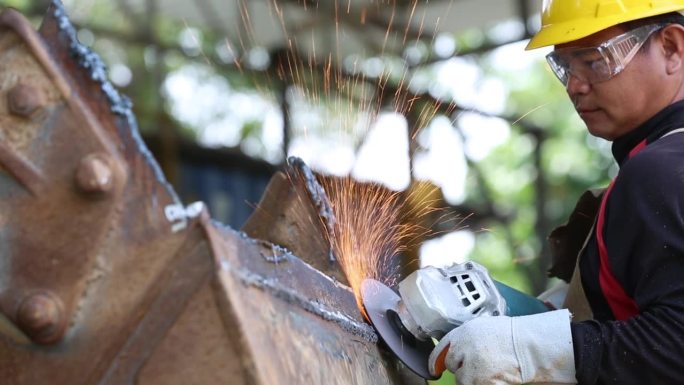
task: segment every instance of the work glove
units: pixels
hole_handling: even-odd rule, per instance
[[[483,316],[469,321],[446,334],[432,352],[429,359],[429,369],[433,375],[440,375],[446,368],[453,372],[459,385],[549,383],[576,383],[573,345],[570,327],[570,312],[564,309],[532,315],[515,317],[501,316]]]

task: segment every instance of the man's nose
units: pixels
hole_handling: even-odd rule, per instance
[[[569,73],[567,82],[566,87],[567,93],[571,96],[577,94],[584,94],[588,92],[591,87],[590,83],[586,80],[584,80],[577,76],[572,73]]]

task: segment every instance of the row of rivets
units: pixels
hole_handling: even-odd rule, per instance
[[[22,300],[17,309],[16,316],[17,326],[29,336],[34,343],[47,344],[56,342],[61,336],[63,328],[63,305],[61,300],[51,292],[46,291],[28,295]],[[87,194],[104,194],[112,190],[114,177],[109,156],[103,153],[93,153],[83,158],[77,167],[75,175],[75,182],[78,189]],[[45,105],[44,97],[38,89],[29,85],[19,84],[11,89],[8,93],[8,109],[13,114],[27,118]]]

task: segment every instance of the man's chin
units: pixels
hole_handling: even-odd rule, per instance
[[[614,140],[615,136],[610,130],[606,130],[606,126],[588,124],[585,122],[588,131],[590,135],[610,141]]]

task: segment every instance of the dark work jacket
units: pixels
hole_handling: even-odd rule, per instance
[[[599,254],[594,230],[579,261],[583,289],[594,315],[594,320],[572,323],[572,331],[578,384],[684,384],[684,133],[676,133],[663,137],[668,132],[684,127],[684,102],[677,102],[660,112],[635,130],[613,142],[612,153],[621,168],[607,202],[603,233],[613,274],[628,296],[634,299],[639,309],[638,315],[624,321],[616,321],[599,284]],[[645,138],[647,147],[630,158],[627,153]]]

